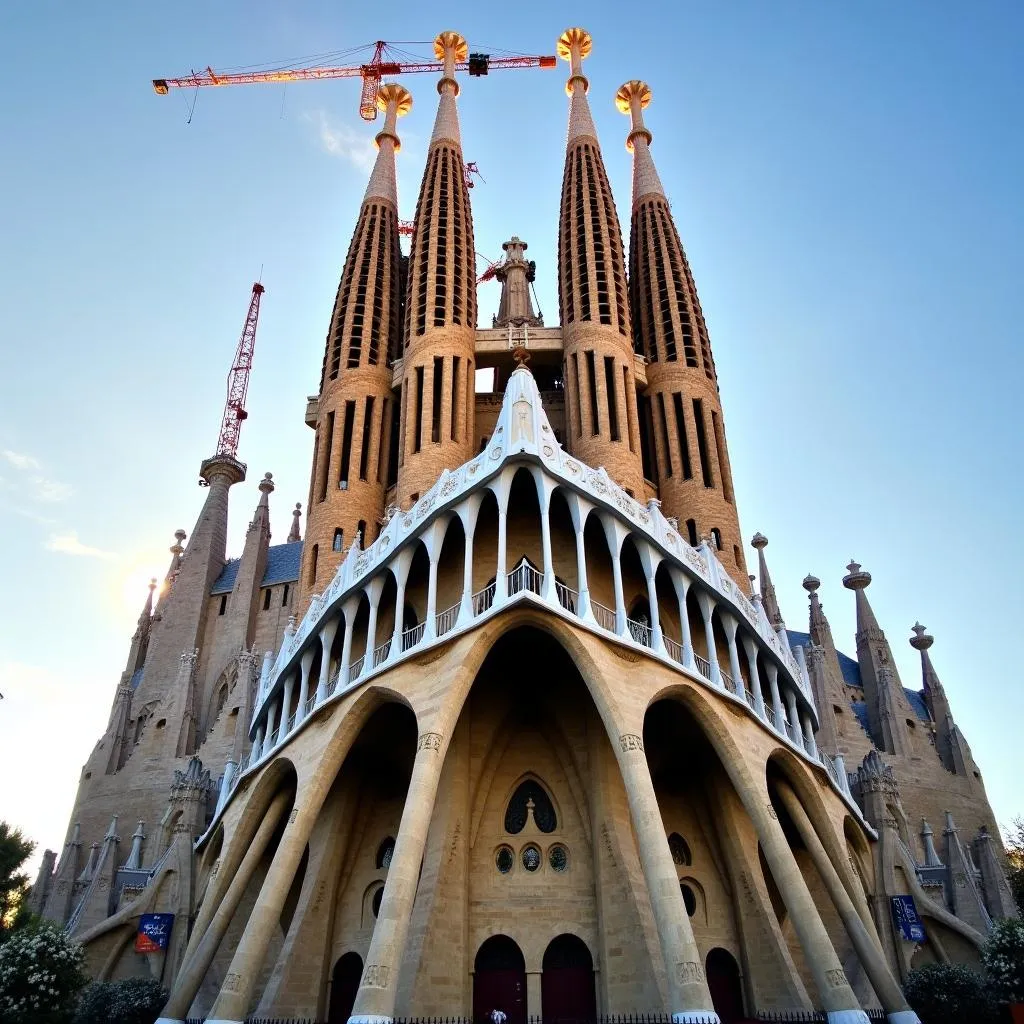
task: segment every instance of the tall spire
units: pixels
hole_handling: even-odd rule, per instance
[[[455,77],[456,64],[467,59],[468,47],[464,37],[448,30],[437,37],[433,48],[444,69],[438,83],[439,101],[415,214],[407,285],[402,366],[402,399],[397,504],[407,507],[434,483],[443,469],[454,469],[474,455],[475,390],[473,373],[477,311],[475,256],[472,217],[465,172],[456,100],[460,89]],[[374,539],[365,535],[364,545]]]
[[[384,512],[384,491],[395,468],[388,465],[395,409],[389,363],[400,355],[402,276],[395,157],[401,146],[396,122],[412,108],[412,96],[399,84],[389,83],[380,88],[376,105],[385,112],[384,125],[376,137],[378,151],[343,268],[325,346],[321,386],[315,409],[315,440],[305,545],[302,554],[300,609],[330,582],[357,530],[377,521]],[[294,517],[289,540],[298,539],[298,519]]]
[[[764,550],[768,543],[768,538],[759,532],[751,539],[751,544],[758,552],[759,587],[762,604],[770,623],[777,632],[785,629],[785,625],[778,602],[774,586],[772,582],[765,557]]]
[[[633,348],[647,358],[647,388],[640,401],[645,476],[657,483],[664,510],[686,524],[690,537],[713,535],[720,559],[741,587],[747,579],[716,372],[705,322],[690,267],[663,187],[650,152],[652,136],[642,117],[653,96],[647,83],[633,79],[620,87],[615,98],[618,109],[631,118],[625,147],[633,154],[633,176],[629,292]],[[776,607],[767,609],[770,618],[782,622]]]
[[[846,716],[824,713],[832,707],[848,707],[849,699],[829,625],[817,594],[821,581],[815,576],[808,574],[802,584],[810,598],[809,619],[810,642],[807,653],[807,664],[817,707],[822,710],[817,738],[818,747],[832,754],[842,754],[847,747],[839,741],[844,738]]]
[[[592,50],[591,36],[582,28],[570,28],[563,33],[557,43],[557,54],[571,65],[566,90],[570,98],[567,141],[560,210],[559,235],[559,299],[565,357],[566,435],[568,449],[589,466],[604,466],[612,478],[639,499],[646,494],[640,454],[640,434],[625,265],[620,225],[587,97],[588,82],[582,71],[582,61]]]
[[[301,541],[300,525],[301,511],[301,503],[296,503],[294,510],[292,512],[292,520],[290,529],[287,538],[287,542],[290,543]]]

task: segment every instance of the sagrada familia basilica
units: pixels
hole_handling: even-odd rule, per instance
[[[921,655],[921,678],[906,689],[868,597],[871,574],[852,562],[843,581],[857,607],[856,658],[840,651],[810,575],[807,632],[785,627],[759,534],[753,535],[757,585],[747,571],[712,348],[689,264],[652,157],[648,85],[630,80],[616,94],[634,164],[628,263],[582,71],[591,36],[570,28],[557,45],[568,66],[568,127],[558,233],[559,325],[546,327],[531,302],[526,242],[508,240],[494,326],[479,328],[472,212],[462,166],[456,64],[466,59],[466,40],[447,31],[434,44],[444,68],[408,258],[400,250],[395,161],[410,94],[396,83],[380,88],[384,127],[333,307],[318,390],[305,415],[315,434],[304,540],[297,505],[285,543],[270,543],[271,474],[265,475],[239,558],[226,559],[228,496],[247,468],[227,455],[202,462],[206,500],[189,536],[179,530],[158,605],[146,600],[102,735],[84,766],[62,853],[47,852],[31,900],[84,944],[94,976],[160,976],[171,991],[161,1021],[243,1022],[250,1015],[380,1024],[402,1017],[505,1014],[508,1024],[634,1012],[670,1014],[675,1022],[733,1022],[768,1011],[824,1009],[831,1024],[854,1024],[880,1008],[893,1024],[917,1021],[899,986],[908,969],[934,960],[973,963],[994,919],[1016,914],[986,788],[931,660],[932,636],[916,624],[909,642]],[[137,952],[140,922],[163,913],[165,943]],[[492,391],[477,390],[477,370],[493,371]]]

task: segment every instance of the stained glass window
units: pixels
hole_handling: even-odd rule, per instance
[[[386,870],[389,868],[395,848],[395,840],[391,837],[387,837],[379,846],[376,857],[376,868]]]
[[[568,862],[568,857],[566,847],[559,845],[552,847],[549,853],[549,863],[552,869],[557,872],[561,872],[566,870]]]
[[[692,864],[692,857],[690,849],[688,845],[681,835],[674,832],[669,836],[668,840],[673,860],[676,865],[684,866],[688,866]]]
[[[534,819],[540,831],[544,833],[551,833],[557,828],[557,819],[551,800],[542,786],[534,780],[526,780],[516,790],[508,804],[505,817],[505,830],[510,834],[518,834],[526,825],[528,814],[528,803],[532,801]]]
[[[534,872],[540,867],[541,861],[541,857],[540,850],[536,847],[531,845],[526,847],[522,852],[522,862],[524,867],[527,871]]]
[[[507,846],[501,846],[497,852],[496,857],[496,865],[500,873],[506,874],[511,871],[514,864],[514,855],[512,849]]]

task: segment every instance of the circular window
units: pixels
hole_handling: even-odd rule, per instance
[[[681,892],[684,900],[684,903],[688,916],[693,917],[696,912],[697,904],[695,895],[691,887],[684,883],[680,883]]]
[[[527,871],[534,872],[540,867],[541,861],[541,854],[539,849],[535,846],[530,845],[524,848],[522,852],[522,864]]]
[[[373,915],[375,919],[378,917],[382,901],[384,888],[382,885],[373,895],[371,906]]]
[[[503,846],[498,849],[495,860],[497,868],[501,874],[508,874],[512,869],[514,865],[514,854],[511,848],[507,846]]]
[[[560,845],[554,845],[549,852],[549,863],[552,869],[557,872],[562,872],[566,870],[568,863],[568,856],[566,848]]]

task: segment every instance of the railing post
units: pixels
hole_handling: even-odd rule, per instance
[[[330,673],[330,657],[333,644],[340,621],[340,617],[334,616],[324,625],[320,632],[321,650],[322,648],[320,670],[316,694],[316,705],[327,699]]]

